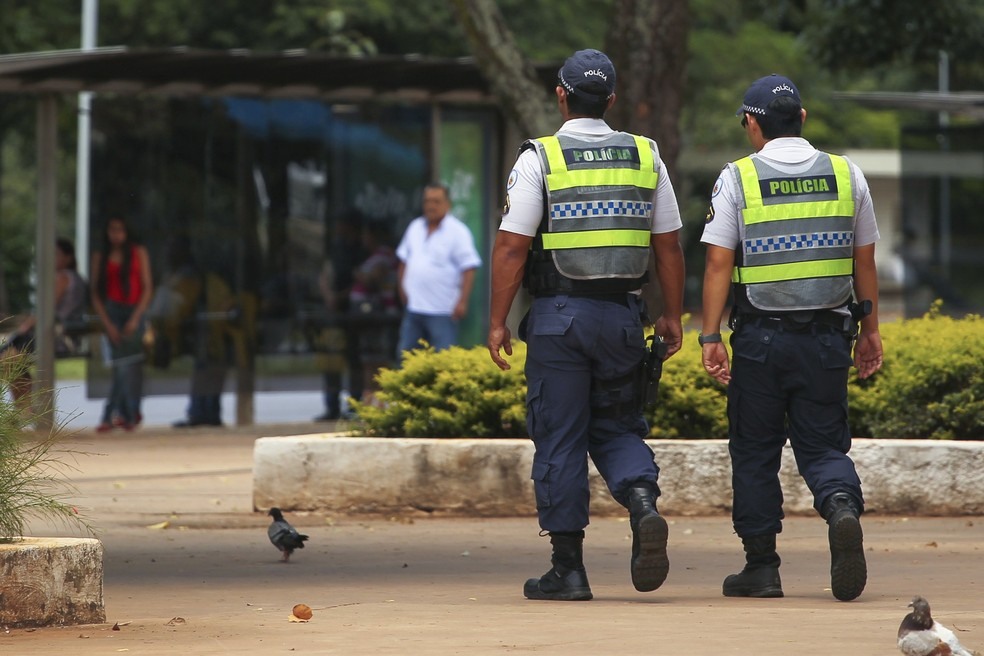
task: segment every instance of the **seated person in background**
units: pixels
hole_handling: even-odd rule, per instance
[[[360,401],[374,405],[377,388],[375,377],[380,367],[395,365],[400,311],[398,291],[398,271],[399,261],[391,244],[390,234],[387,227],[380,223],[371,223],[363,229],[363,245],[369,256],[356,268],[350,294],[350,311],[352,315],[352,322],[356,327],[357,351],[361,363],[364,388]]]
[[[55,354],[61,356],[71,355],[77,348],[72,338],[63,331],[66,324],[80,322],[83,317],[88,294],[86,282],[78,272],[74,245],[70,240],[59,237],[56,241],[55,262],[56,266],[55,287]],[[0,358],[6,363],[12,363],[17,355],[33,352],[33,346],[36,318],[31,314],[20,324],[9,337],[8,341],[0,347]],[[32,379],[27,366],[16,368],[16,377],[8,383],[13,399],[16,403],[31,391]]]

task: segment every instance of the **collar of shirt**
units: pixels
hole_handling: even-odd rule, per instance
[[[767,159],[785,163],[798,163],[803,162],[815,156],[818,151],[805,139],[801,137],[780,137],[767,142],[757,154]]]
[[[612,128],[602,119],[588,118],[574,118],[565,122],[558,131],[564,133],[572,133],[595,136],[606,135],[613,132]]]

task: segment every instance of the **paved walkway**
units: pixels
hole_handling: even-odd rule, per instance
[[[785,599],[767,600],[726,599],[720,595],[721,580],[740,566],[740,546],[727,517],[671,517],[670,576],[660,591],[635,593],[628,578],[629,526],[625,520],[601,519],[589,526],[585,557],[595,601],[575,603],[533,602],[521,598],[522,581],[547,569],[549,543],[538,536],[534,518],[480,520],[411,514],[376,518],[288,514],[288,519],[312,537],[286,566],[266,538],[267,517],[251,511],[252,443],[256,436],[312,432],[325,425],[291,424],[244,430],[144,430],[129,434],[79,434],[72,445],[95,454],[81,458],[75,481],[80,505],[88,507],[105,546],[106,625],[0,632],[0,653],[9,654],[336,654],[482,654],[525,653],[579,655],[861,655],[896,654],[895,633],[912,595],[927,596],[938,620],[954,629],[965,645],[984,651],[984,517],[936,518],[866,517],[864,523],[869,560],[869,587],[857,602],[839,603],[830,595],[824,523],[816,518],[792,518],[780,538]],[[305,603],[316,610],[309,624],[287,622],[294,603]],[[37,522],[30,533],[72,535],[64,529]]]

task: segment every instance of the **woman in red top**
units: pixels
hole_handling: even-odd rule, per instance
[[[93,308],[100,318],[108,345],[112,370],[112,386],[98,431],[103,432],[113,429],[114,419],[126,430],[132,430],[141,420],[140,408],[143,376],[142,365],[144,358],[142,340],[144,329],[144,314],[151,300],[153,287],[149,258],[146,248],[132,241],[125,220],[115,217],[107,222],[102,251],[93,253],[91,283]]]

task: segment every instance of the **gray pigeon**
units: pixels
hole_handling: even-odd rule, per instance
[[[283,562],[288,562],[291,555],[295,549],[300,549],[304,547],[304,541],[308,540],[309,536],[301,534],[284,519],[280,508],[272,507],[267,514],[274,518],[268,529],[268,536],[272,544],[280,550],[283,554]]]
[[[907,656],[978,656],[976,652],[972,652],[961,645],[952,631],[932,619],[928,601],[920,596],[915,596],[909,606],[914,610],[905,616],[900,625],[898,632],[898,646],[901,652]]]

